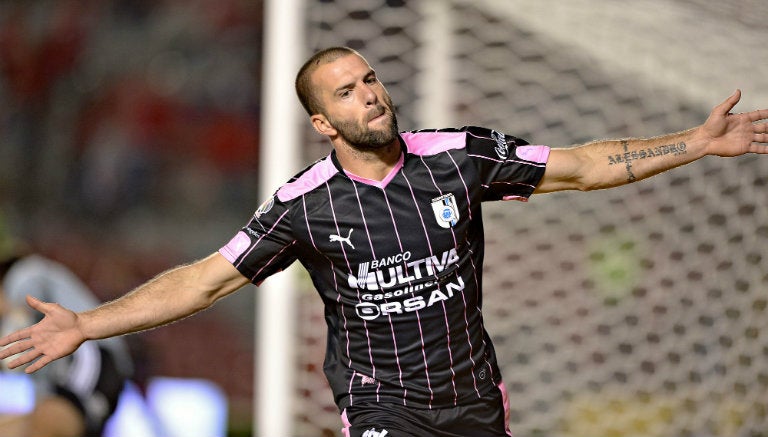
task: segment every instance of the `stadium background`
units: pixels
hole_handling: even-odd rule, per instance
[[[763,436],[768,428],[768,276],[764,258],[768,238],[765,159],[749,156],[726,160],[710,158],[636,185],[596,193],[561,193],[533,198],[530,203],[487,205],[486,320],[495,340],[512,401],[512,428],[517,436]],[[207,254],[226,241],[260,203],[258,185],[262,8],[261,1],[58,1],[0,2],[0,200],[5,226],[28,238],[38,250],[71,266],[105,299],[112,299],[164,269]],[[648,136],[687,128],[702,123],[710,109],[738,87],[745,91],[739,112],[767,106],[768,91],[762,87],[768,74],[768,4],[759,0],[615,0],[445,0],[441,28],[449,42],[438,72],[446,77],[443,119],[454,125],[481,124],[543,144],[562,146],[605,137]],[[426,28],[432,18],[428,0],[316,0],[307,3],[306,46],[284,48],[308,52],[339,43],[359,49],[377,69],[399,109],[402,129],[420,128],[436,117],[424,109],[422,87],[431,80]],[[228,394],[231,434],[248,434],[253,410],[254,289],[230,297],[208,312],[165,328],[130,337],[140,367],[137,382],[156,375],[210,378]],[[297,436],[335,435],[340,425],[321,371],[324,342],[320,303],[304,279],[294,319],[298,330],[294,427]],[[306,129],[305,162],[328,153],[328,144]]]

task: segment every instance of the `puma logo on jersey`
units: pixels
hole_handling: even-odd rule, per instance
[[[345,238],[339,235],[331,234],[329,237],[330,242],[339,242],[343,244],[344,243],[348,244],[352,249],[356,249],[355,248],[351,241],[351,234],[353,231],[353,229],[350,229],[348,234]]]

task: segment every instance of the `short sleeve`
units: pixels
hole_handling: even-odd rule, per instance
[[[259,207],[248,224],[238,231],[227,244],[218,251],[253,283],[258,284],[271,275],[285,269],[297,259],[292,250],[295,242],[291,229],[289,209],[287,204],[279,200],[276,196],[272,196]]]
[[[525,140],[489,129],[471,126],[462,128],[466,133],[466,146],[467,154],[474,163],[478,171],[484,189],[483,200],[527,200],[533,192],[543,176],[550,151],[548,146],[528,144]]]

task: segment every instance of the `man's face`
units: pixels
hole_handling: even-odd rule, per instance
[[[391,98],[366,61],[357,55],[348,55],[321,66],[314,72],[313,78],[323,103],[324,115],[328,122],[335,130],[337,135],[351,146],[359,150],[372,150],[392,144],[398,137],[398,127]]]

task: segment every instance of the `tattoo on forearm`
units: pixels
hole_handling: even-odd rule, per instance
[[[628,150],[628,141],[622,141],[621,143],[623,148],[625,158],[628,154],[630,157],[629,159],[624,159],[625,164],[627,173],[627,181],[631,183],[631,182],[635,182],[636,178],[632,171],[632,161],[631,154]]]
[[[633,151],[628,150],[629,144],[627,140],[622,140],[621,143],[624,152],[620,154],[608,155],[608,161],[609,165],[625,164],[628,182],[633,182],[637,179],[632,170],[633,161],[659,157],[667,155],[679,155],[687,153],[687,145],[683,142],[675,144],[664,145],[653,148],[649,148],[641,150]]]

